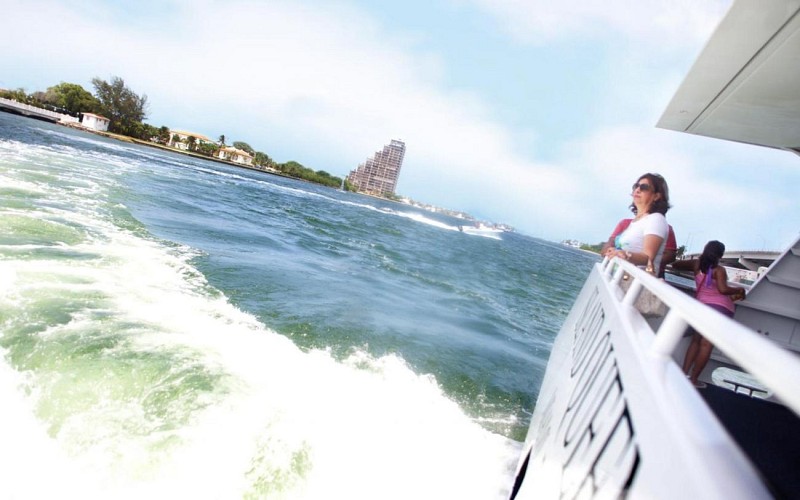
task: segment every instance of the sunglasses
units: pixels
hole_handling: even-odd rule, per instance
[[[653,189],[653,187],[651,184],[639,183],[634,183],[632,186],[632,191],[634,191],[638,188],[640,191],[645,192],[649,191]]]

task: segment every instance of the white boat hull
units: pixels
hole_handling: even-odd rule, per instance
[[[533,416],[511,499],[585,498],[688,498],[751,499],[772,497],[755,468],[720,423],[674,360],[688,323],[711,336],[732,358],[742,359],[751,355],[754,365],[772,359],[788,371],[776,392],[793,398],[792,405],[800,407],[791,380],[800,373],[799,363],[790,355],[752,331],[715,312],[685,294],[623,262],[612,277],[612,265],[598,264],[592,271],[555,342]],[[642,283],[656,294],[670,307],[666,317],[645,319],[632,305]],[[626,299],[618,285],[624,268],[636,277]],[[775,375],[768,370],[754,371],[766,385],[774,385]]]

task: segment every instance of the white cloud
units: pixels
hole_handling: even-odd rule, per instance
[[[547,0],[461,0],[462,2],[474,4],[496,18],[499,26],[520,42],[538,44],[577,37],[604,38],[609,31],[613,31],[632,41],[665,47],[688,46],[693,47],[707,39],[723,14],[731,4],[731,0],[719,0],[704,2],[689,0],[584,0],[576,2],[554,2]]]
[[[729,151],[721,146],[696,146],[694,139],[653,128],[655,121],[680,80],[682,70],[661,65],[659,44],[684,48],[677,57],[689,62],[729,2],[712,2],[567,2],[466,0],[497,17],[499,24],[527,43],[589,36],[613,45],[604,89],[597,93],[593,112],[603,117],[602,127],[559,147],[561,153],[545,161],[522,151],[521,137],[535,137],[537,142],[548,141],[548,131],[506,125],[495,119],[496,109],[479,94],[443,84],[448,68],[440,55],[397,27],[389,27],[350,4],[307,5],[299,2],[198,1],[127,7],[121,12],[100,1],[86,0],[77,4],[49,0],[5,1],[4,12],[9,14],[0,37],[1,54],[0,72],[6,80],[36,73],[44,83],[37,90],[61,81],[88,82],[91,77],[122,76],[132,89],[150,96],[152,123],[245,141],[281,161],[292,159],[341,176],[395,137],[408,143],[399,192],[450,208],[465,209],[549,239],[580,238],[590,241],[603,240],[626,211],[629,184],[643,171],[661,171],[670,183],[675,207],[669,218],[686,234],[714,224],[725,214],[741,210],[741,199],[767,200],[767,188],[742,187],[742,183],[721,176],[723,159],[697,153],[706,149]],[[745,224],[771,212],[773,205],[797,211],[797,203],[772,194],[773,200],[739,215]],[[710,205],[703,198],[720,185],[731,195]],[[731,224],[723,228],[730,233],[740,230]]]

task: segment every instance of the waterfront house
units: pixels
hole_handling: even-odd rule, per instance
[[[251,165],[253,161],[253,157],[246,151],[229,146],[221,148],[218,153],[218,158],[246,165]]]
[[[189,138],[194,137],[197,145],[203,143],[216,144],[213,140],[202,134],[192,132],[177,130],[170,130],[170,137],[168,142],[168,146],[185,151],[189,149]]]
[[[110,123],[110,119],[97,114],[89,113],[82,113],[81,121],[80,122],[82,127],[96,131],[107,131]]]

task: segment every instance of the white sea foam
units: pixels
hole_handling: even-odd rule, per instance
[[[123,142],[113,141],[106,139],[101,139],[97,137],[86,134],[71,134],[58,130],[54,130],[43,128],[39,128],[38,131],[44,134],[59,137],[74,142],[87,144],[106,149],[110,151],[123,152],[137,152],[137,150],[131,146],[127,145]]]
[[[430,218],[418,213],[410,212],[396,211],[395,214],[401,217],[409,219],[441,229],[453,231],[458,231],[458,227],[447,224]]]
[[[225,374],[221,387],[207,396],[215,400],[212,406],[194,413],[189,422],[172,432],[140,435],[135,429],[146,427],[139,401],[105,399],[98,405],[53,418],[67,421],[55,437],[60,449],[48,452],[58,470],[61,455],[69,456],[71,474],[62,486],[69,488],[77,476],[84,497],[191,496],[197,498],[237,497],[245,494],[284,493],[290,498],[376,498],[422,498],[498,498],[516,450],[514,443],[490,433],[473,422],[441,392],[433,377],[416,375],[398,358],[391,356],[376,359],[359,352],[342,364],[323,351],[303,352],[286,339],[230,305],[223,297],[208,297],[196,285],[203,280],[178,259],[149,242],[124,241],[108,249],[116,266],[78,271],[87,286],[114,300],[113,315],[117,323],[139,322],[141,326],[126,348],[147,353],[167,353],[202,364],[209,372]],[[91,328],[92,319],[84,316],[42,333],[42,337],[77,335]],[[72,264],[48,269],[51,278],[78,272]],[[35,392],[51,393],[59,389],[36,387],[48,383],[47,377],[32,383]],[[27,262],[19,272],[34,277],[38,262]],[[97,387],[110,395],[125,388]],[[53,447],[51,439],[41,435],[42,446]],[[5,471],[17,471],[20,463],[11,463]],[[28,416],[30,427],[37,427],[36,420]],[[178,442],[172,446],[162,444],[171,440]],[[59,287],[57,281],[44,287]]]
[[[93,258],[17,258],[9,251],[0,265],[0,309],[44,318],[53,306],[71,314],[65,321],[54,321],[32,338],[34,347],[50,355],[31,362],[27,371],[21,372],[8,352],[0,366],[0,393],[6,418],[0,426],[0,461],[5,479],[0,484],[0,497],[167,498],[228,498],[253,497],[314,499],[325,498],[500,498],[505,494],[519,444],[484,430],[443,393],[432,376],[414,373],[401,358],[392,355],[376,358],[358,350],[342,363],[323,350],[305,351],[233,305],[191,265],[194,250],[145,238],[116,226],[102,215],[103,185],[99,181],[77,191],[70,186],[58,194],[75,207],[72,211],[55,208],[28,211],[28,217],[64,220],[86,237],[70,246],[73,251]],[[87,355],[81,342],[100,338]],[[83,157],[82,162],[102,161]],[[423,217],[418,222],[436,223]]]
[[[25,387],[30,388],[25,375],[14,370],[4,360],[8,353],[0,348],[0,399],[3,403],[2,417],[0,427],[0,470],[4,470],[3,479],[0,483],[0,496],[4,498],[55,498],[64,496],[65,491],[79,491],[78,477],[68,456],[55,439],[48,435],[46,423],[37,419],[32,399],[26,392]]]

